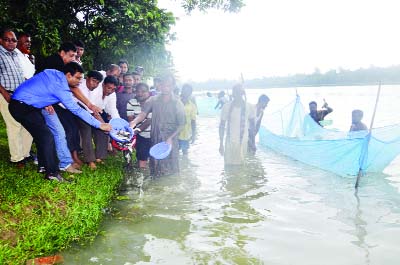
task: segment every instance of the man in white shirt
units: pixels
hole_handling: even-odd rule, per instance
[[[32,58],[30,52],[31,42],[31,38],[29,34],[23,33],[18,36],[17,48],[15,50],[17,53],[18,57],[23,73],[25,79],[29,79],[30,78],[34,75],[35,71],[35,67],[33,62],[32,62],[30,58]]]
[[[94,113],[86,108],[97,120],[104,122],[108,122],[108,115],[112,118],[118,118],[120,117],[116,108],[116,101],[115,90],[118,84],[118,80],[112,76],[107,76],[99,87],[99,83],[102,81],[103,77],[101,73],[97,71],[89,71],[84,81],[78,86],[82,93],[84,95],[95,105],[104,111],[100,114]],[[82,121],[79,121],[79,128],[81,136],[83,153],[84,153],[84,162],[86,162],[91,169],[96,169],[96,163],[94,162],[100,163],[107,157],[107,149],[109,137],[100,130],[94,128]],[[93,148],[92,141],[95,143],[95,149]],[[85,105],[79,104],[83,107]]]

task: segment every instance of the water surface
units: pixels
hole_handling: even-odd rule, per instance
[[[395,265],[400,264],[400,159],[396,160],[384,173],[369,175],[362,179],[358,194],[354,190],[354,178],[344,178],[306,165],[258,146],[257,155],[248,159],[243,167],[224,168],[223,159],[218,153],[218,118],[200,116],[198,120],[199,139],[191,148],[188,157],[181,158],[181,174],[154,179],[146,178],[142,181],[143,173],[130,171],[120,193],[129,199],[112,203],[112,214],[107,214],[101,228],[101,233],[92,244],[82,247],[75,247],[63,253],[67,264],[219,264],[318,265],[357,264]],[[366,123],[375,99],[376,87],[341,88],[306,88],[298,90],[304,95],[305,101],[326,99],[336,111],[332,115],[338,128],[349,128],[349,121],[346,117],[356,105],[365,110]],[[389,103],[398,102],[400,87],[388,86],[385,90],[376,123],[382,126],[396,121],[395,113],[399,113],[399,107]],[[293,90],[265,90],[272,100],[268,111],[273,111],[292,98]],[[248,100],[254,103],[261,90],[248,91]]]

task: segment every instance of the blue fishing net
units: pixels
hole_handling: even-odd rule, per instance
[[[198,111],[198,114],[201,116],[210,117],[214,117],[219,115],[220,111],[219,109],[215,109],[216,104],[217,106],[218,100],[218,99],[214,97],[210,97],[203,96],[199,97],[196,97],[196,103]]]
[[[382,172],[400,152],[400,124],[391,125],[379,128],[373,128],[370,132],[366,131],[346,132],[333,129],[327,129],[322,127],[318,124],[306,113],[298,95],[296,99],[278,111],[264,117],[263,125],[260,129],[259,136],[260,144],[302,162],[343,176],[350,175],[357,175],[360,169],[364,172]]]

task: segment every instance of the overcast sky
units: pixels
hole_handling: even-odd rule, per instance
[[[206,14],[195,12],[188,16],[178,6],[179,1],[169,0],[159,0],[159,6],[174,12],[179,19],[173,29],[178,39],[168,47],[174,58],[175,66],[182,81],[201,81],[209,79],[239,79],[241,72],[246,79],[258,77],[302,73],[312,73],[318,67],[322,72],[341,67],[347,69],[355,69],[372,65],[385,66],[400,64],[400,1],[388,0],[244,0],[246,5],[240,13],[234,14],[211,10]]]

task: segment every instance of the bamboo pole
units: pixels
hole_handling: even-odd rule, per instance
[[[366,155],[368,152],[368,147],[370,140],[375,117],[376,112],[378,103],[380,96],[381,86],[381,82],[379,82],[379,84],[375,103],[374,110],[370,125],[369,131],[367,137],[366,150],[364,154],[362,154],[364,157],[362,160],[362,164],[360,166],[355,185],[355,189],[358,189],[359,183],[360,180],[362,175],[363,175],[362,168],[361,168],[364,161]]]

